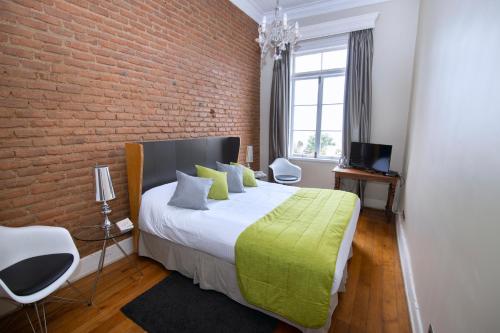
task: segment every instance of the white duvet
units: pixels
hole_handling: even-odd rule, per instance
[[[288,186],[258,181],[258,186],[253,188],[245,187],[245,193],[229,193],[229,200],[209,200],[208,206],[210,210],[202,211],[179,208],[167,205],[176,188],[177,182],[167,184],[153,188],[143,193],[139,217],[139,229],[169,241],[199,250],[234,264],[235,260],[234,249],[238,236],[249,226],[271,211],[297,191],[298,187]],[[350,249],[359,215],[360,203],[358,199],[356,207],[342,242],[337,260],[332,293],[337,292],[345,265],[349,257]]]

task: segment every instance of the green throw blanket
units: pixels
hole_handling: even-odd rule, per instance
[[[278,314],[304,327],[317,328],[323,326],[327,318],[337,257],[344,233],[354,210],[357,196],[348,192],[309,188],[300,190],[275,209],[243,231],[237,241],[235,251],[237,272],[240,289],[242,294],[248,302],[261,308]]]

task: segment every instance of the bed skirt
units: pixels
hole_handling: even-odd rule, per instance
[[[189,278],[193,279],[194,283],[199,285],[201,289],[214,290],[224,294],[238,303],[257,310],[278,319],[291,325],[306,333],[327,333],[331,324],[331,316],[338,303],[338,297],[337,293],[331,294],[329,313],[328,319],[322,327],[313,329],[302,327],[276,314],[258,308],[246,302],[239,290],[235,265],[211,255],[167,240],[145,232],[141,230],[139,241],[139,255],[148,257],[160,263],[169,270],[174,270]],[[342,280],[338,292],[344,292],[347,278],[347,263],[344,268]],[[349,259],[352,255],[352,246],[349,257]]]

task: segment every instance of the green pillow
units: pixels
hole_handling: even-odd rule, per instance
[[[213,183],[208,194],[208,198],[219,200],[225,200],[229,198],[228,193],[227,172],[222,172],[214,170],[213,169],[197,165],[195,165],[197,172],[197,176],[199,177],[211,179],[213,180]]]
[[[251,187],[257,187],[257,182],[255,178],[255,175],[253,170],[243,165],[237,163],[231,162],[231,165],[239,165],[243,167],[244,168],[243,175],[243,182],[244,186]]]

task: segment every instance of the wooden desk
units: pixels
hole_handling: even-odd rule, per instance
[[[388,176],[378,173],[365,171],[356,169],[348,168],[343,169],[337,166],[332,170],[335,174],[335,189],[340,189],[341,178],[346,178],[355,180],[370,181],[381,182],[390,184],[389,186],[385,211],[389,221],[393,219],[394,214],[392,213],[392,209],[396,187],[399,180],[399,176]]]

